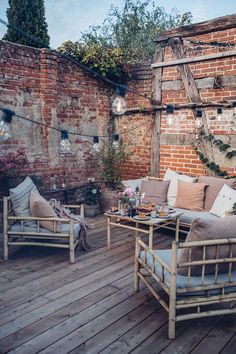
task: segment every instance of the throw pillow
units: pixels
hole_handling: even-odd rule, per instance
[[[235,181],[235,179],[226,179],[218,177],[208,176],[199,176],[198,181],[198,182],[207,184],[208,186],[206,189],[205,193],[204,208],[205,211],[209,211],[212,207],[217,196],[224,184],[226,184],[230,187],[233,188]]]
[[[143,181],[141,185],[141,192],[146,194],[145,195],[144,200],[150,203],[154,203],[159,205],[163,205],[167,204],[167,193],[170,182],[171,181],[146,180],[148,181]]]
[[[37,189],[35,185],[29,177],[26,177],[26,179],[16,187],[9,190],[13,211],[16,216],[31,216],[30,209],[30,195],[31,191],[37,191]],[[33,226],[35,222],[29,221],[23,223],[28,226]]]
[[[126,188],[130,188],[133,192],[135,192],[137,187],[138,187],[139,191],[140,190],[143,179],[141,178],[142,179],[138,179],[128,180],[122,181],[122,183]]]
[[[178,181],[179,179],[187,182],[192,182],[192,183],[196,180],[194,179],[196,178],[185,175],[181,175],[178,173],[172,170],[168,169],[165,174],[163,179],[164,181],[169,180],[170,180],[170,183],[167,195],[167,204],[173,207],[175,206],[177,194],[178,192]]]
[[[185,182],[179,179],[178,182],[178,193],[177,195],[175,207],[191,210],[196,211],[203,211],[203,205],[205,193],[206,184],[202,183],[195,183]]]
[[[211,213],[218,216],[222,218],[223,217],[227,216],[229,211],[232,209],[234,203],[236,203],[236,191],[225,184],[220,191],[217,197],[216,198],[214,203],[211,209],[210,208],[210,213]]]
[[[235,231],[236,227],[236,216],[230,216],[223,219],[217,219],[213,221],[209,219],[198,218],[193,221],[185,242],[221,239],[234,238],[236,237]],[[203,247],[197,246],[192,248],[191,257],[192,260],[203,260]],[[217,251],[216,246],[206,246],[206,259],[215,259],[217,256]],[[189,261],[190,254],[189,253],[189,248],[185,248],[181,250],[179,261],[179,264],[181,264]],[[226,245],[221,245],[219,251],[219,258],[225,258],[229,257],[230,253],[230,247]],[[202,266],[191,266],[191,275],[201,275],[202,270]],[[205,274],[215,273],[215,265],[208,265],[205,269]],[[228,272],[229,268],[229,263],[223,263],[219,268],[219,272]],[[178,274],[187,275],[188,267],[178,268]],[[232,247],[233,257],[236,257],[236,245]],[[234,265],[236,266],[235,262]]]
[[[30,210],[33,217],[46,218],[48,218],[57,217],[57,216],[50,204],[37,192],[31,192],[30,197]],[[59,231],[59,227],[58,223],[55,223],[51,221],[40,221],[39,223],[41,227],[53,232]]]

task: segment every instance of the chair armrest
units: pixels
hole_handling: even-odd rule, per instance
[[[47,217],[40,217],[22,216],[7,216],[7,220],[16,221],[46,221],[67,222],[68,224],[68,219],[55,217],[45,218]]]

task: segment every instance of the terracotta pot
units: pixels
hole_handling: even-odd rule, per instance
[[[97,204],[95,205],[85,205],[85,216],[88,217],[95,217],[98,213],[98,209],[99,205]]]
[[[112,191],[108,189],[104,188],[101,193],[100,200],[100,208],[102,213],[105,213],[106,211],[111,209],[111,206],[114,206],[115,202],[115,196],[117,193],[116,191]]]

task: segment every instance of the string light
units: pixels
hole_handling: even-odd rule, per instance
[[[203,125],[202,112],[201,110],[197,110],[196,113],[195,127],[198,129],[200,129],[202,126]]]
[[[61,139],[62,139],[60,143],[60,152],[63,153],[67,153],[71,151],[71,144],[68,138],[68,131],[66,130],[62,130],[61,133]]]
[[[120,147],[119,146],[119,135],[117,134],[115,134],[113,138],[113,146],[116,148]]]
[[[216,118],[218,121],[222,121],[223,119],[223,111],[221,107],[218,107],[217,110]]]
[[[94,136],[93,139],[93,148],[95,151],[99,151],[99,136]]]
[[[2,109],[3,114],[0,123],[0,141],[7,141],[12,136],[11,125],[12,117],[14,114],[15,113],[8,109]]]
[[[125,96],[126,90],[125,86],[120,85],[117,89],[114,100],[112,104],[112,112],[117,115],[121,115],[125,113],[126,109],[126,105]]]
[[[166,121],[167,125],[172,126],[174,126],[175,121],[174,114],[174,109],[173,105],[167,105],[166,110]]]

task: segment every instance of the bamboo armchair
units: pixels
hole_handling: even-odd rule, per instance
[[[172,249],[166,250],[152,250],[143,242],[139,239],[136,240],[135,263],[135,274],[134,283],[135,291],[139,291],[139,284],[140,280],[143,282],[168,313],[168,336],[171,340],[175,338],[175,328],[176,322],[193,318],[197,318],[218,315],[235,313],[234,303],[236,300],[236,270],[233,271],[233,265],[236,265],[236,259],[233,255],[233,246],[236,247],[236,239],[222,239],[181,243],[176,240],[172,242]],[[217,254],[219,256],[219,247],[222,245],[229,245],[229,254],[228,258],[206,259],[206,248],[209,246],[216,246]],[[203,247],[203,259],[196,261],[191,260],[191,253],[192,247]],[[185,248],[189,248],[189,261],[185,263],[179,264],[179,252]],[[201,267],[201,276],[191,276],[191,267],[197,265]],[[205,274],[205,269],[207,265],[214,265],[215,270],[213,274]],[[223,263],[227,264],[228,273],[219,273],[219,265]],[[178,269],[184,266],[187,270],[187,276],[182,276],[178,274]],[[224,304],[224,309],[218,306]],[[149,280],[154,279],[154,283]]]
[[[77,227],[78,225],[72,220],[68,221],[67,219],[57,218],[39,218],[28,216],[20,217],[14,216],[13,210],[12,210],[10,197],[3,197],[3,242],[4,246],[3,255],[4,260],[8,260],[8,253],[9,246],[38,246],[62,248],[69,250],[70,263],[74,263],[75,259],[75,249],[78,244],[79,240],[76,234]],[[53,232],[45,229],[40,226],[40,221],[48,221],[53,222]],[[84,204],[79,205],[72,205],[66,206],[75,209],[80,209],[80,216],[84,217]],[[34,221],[34,227],[28,227],[24,224],[30,221]],[[57,231],[62,222],[67,222],[66,227],[62,227],[61,231]]]

